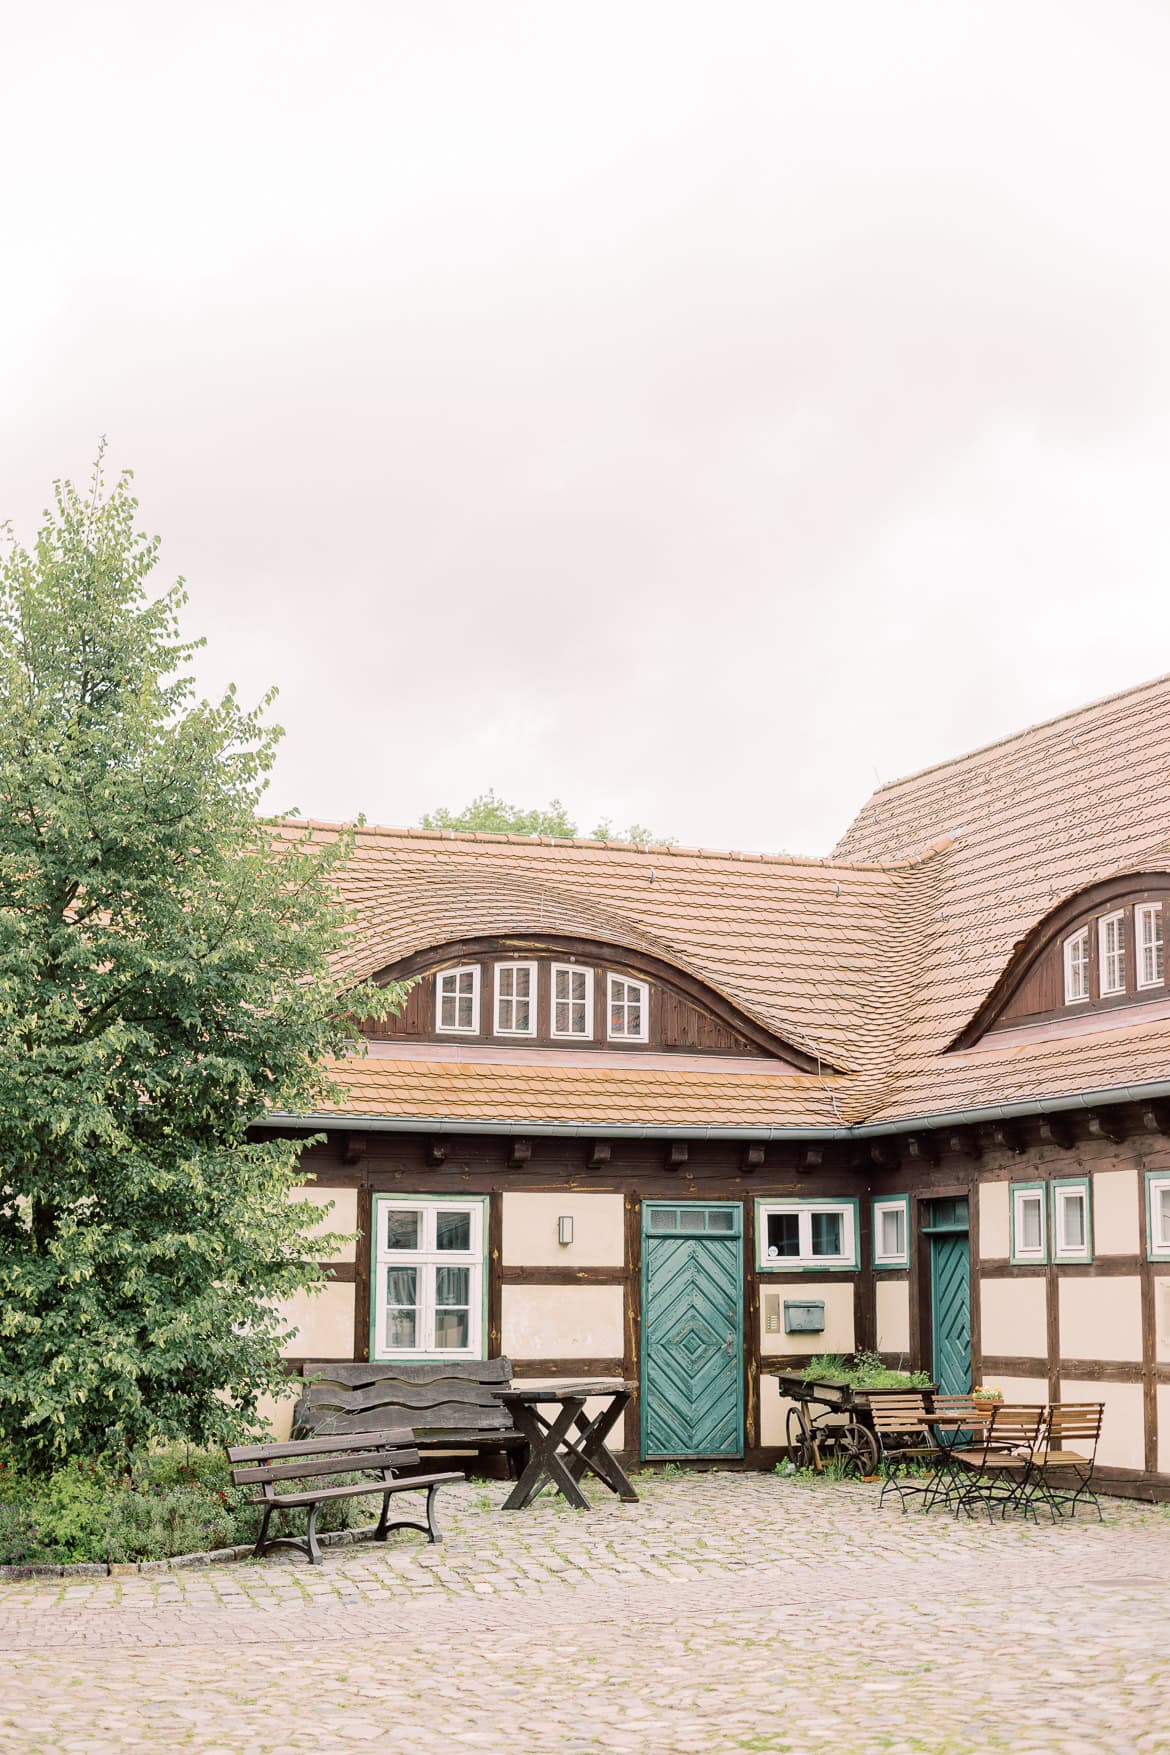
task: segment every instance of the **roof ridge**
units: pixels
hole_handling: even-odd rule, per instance
[[[926,766],[880,785],[870,796],[876,798],[887,792],[948,768],[957,767],[966,762],[1022,740],[1035,734],[1128,698],[1170,683],[1170,672],[1099,698],[1032,724],[954,756]]]

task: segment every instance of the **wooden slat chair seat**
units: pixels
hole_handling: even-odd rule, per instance
[[[293,1431],[299,1437],[342,1435],[373,1427],[409,1427],[419,1450],[507,1456],[511,1474],[519,1475],[527,1459],[527,1445],[497,1393],[512,1387],[512,1363],[504,1357],[484,1361],[463,1360],[428,1362],[306,1362],[301,1370],[306,1384],[294,1410]]]
[[[930,1428],[930,1419],[924,1394],[873,1396],[870,1406],[873,1428],[879,1448],[879,1470],[883,1478],[879,1507],[891,1489],[897,1493],[903,1513],[907,1508],[907,1500],[919,1496],[923,1499],[923,1510],[928,1508],[935,1490],[936,1472],[940,1465],[940,1448]],[[928,1468],[928,1475],[912,1477],[900,1472],[908,1465]]]
[[[345,1498],[381,1494],[383,1508],[373,1538],[385,1542],[391,1530],[403,1528],[419,1529],[432,1544],[442,1539],[435,1515],[435,1499],[441,1485],[465,1478],[458,1472],[398,1475],[399,1469],[418,1469],[421,1459],[409,1428],[395,1428],[275,1444],[229,1447],[227,1452],[234,1485],[259,1485],[263,1517],[253,1553],[257,1559],[277,1545],[286,1545],[306,1554],[313,1565],[322,1563],[316,1528],[320,1505]],[[425,1524],[409,1519],[389,1520],[390,1499],[400,1492],[426,1490]],[[305,1540],[286,1533],[269,1537],[268,1530],[273,1513],[287,1514],[308,1508]],[[330,1478],[358,1473],[374,1478],[330,1486]],[[290,1492],[275,1491],[283,1483],[299,1484],[312,1481],[321,1483]]]
[[[1010,1509],[1030,1510],[1029,1490],[1034,1470],[1034,1458],[1048,1410],[1044,1405],[1000,1404],[993,1409],[980,1442],[954,1450],[950,1455],[955,1474],[951,1494],[955,1514],[964,1509],[970,1514],[977,1505],[987,1510],[990,1521],[998,1508],[1004,1518]]]
[[[1099,1520],[1104,1518],[1092,1485],[1105,1407],[1102,1403],[1075,1404],[1061,1403],[1049,1407],[1042,1438],[1033,1455],[1033,1470],[1030,1485],[1031,1497],[1045,1503],[1054,1520],[1059,1515],[1075,1516],[1078,1505],[1089,1504],[1096,1510]]]

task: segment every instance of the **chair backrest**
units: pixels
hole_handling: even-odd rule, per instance
[[[873,1398],[869,1410],[875,1432],[881,1437],[915,1435],[924,1433],[929,1422],[924,1395],[907,1393]]]
[[[484,1361],[460,1360],[427,1363],[395,1362],[373,1363],[309,1362],[302,1367],[306,1385],[294,1411],[293,1430],[303,1434],[353,1433],[375,1426],[408,1426],[418,1437],[456,1437],[460,1434],[509,1434],[515,1431],[511,1415],[498,1398],[498,1391],[512,1386],[511,1360],[502,1357]]]
[[[1057,1403],[1049,1408],[1045,1443],[1051,1449],[1062,1449],[1074,1444],[1095,1447],[1099,1439],[1105,1407],[1103,1403]]]
[[[993,1408],[987,1430],[986,1442],[989,1448],[1006,1446],[1030,1451],[1038,1445],[1041,1433],[1046,1421],[1048,1410],[1044,1404],[1024,1404],[1000,1403]]]
[[[407,1428],[372,1430],[339,1437],[253,1446],[229,1447],[227,1452],[234,1485],[260,1484],[266,1488],[278,1482],[417,1466],[421,1455],[413,1443],[413,1433]]]

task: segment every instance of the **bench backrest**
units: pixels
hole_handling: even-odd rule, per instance
[[[267,1490],[275,1483],[416,1466],[421,1460],[409,1428],[369,1430],[347,1436],[261,1445],[229,1447],[227,1452],[234,1485],[259,1484]]]
[[[408,1426],[417,1437],[479,1437],[514,1433],[511,1415],[493,1392],[511,1387],[512,1363],[503,1357],[484,1361],[461,1360],[426,1363],[388,1363],[308,1362],[302,1367],[306,1385],[294,1412],[293,1429],[300,1434],[346,1434],[377,1426]]]

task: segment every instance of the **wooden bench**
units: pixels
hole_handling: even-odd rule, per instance
[[[253,1553],[256,1558],[282,1543],[305,1553],[313,1565],[322,1562],[316,1531],[317,1514],[324,1503],[348,1497],[382,1495],[382,1511],[373,1539],[385,1541],[391,1529],[418,1528],[434,1544],[442,1539],[435,1517],[435,1500],[440,1485],[465,1478],[460,1473],[416,1474],[397,1479],[398,1469],[419,1467],[421,1457],[408,1428],[358,1431],[347,1436],[253,1446],[228,1447],[234,1485],[259,1484],[263,1518]],[[405,1519],[389,1521],[390,1498],[398,1492],[426,1490],[426,1523]],[[274,1512],[288,1513],[305,1508],[308,1512],[306,1540],[286,1534],[268,1537],[269,1524]],[[376,1478],[330,1486],[331,1477],[361,1472]],[[301,1491],[277,1493],[276,1486],[283,1483],[310,1482]]]
[[[294,1411],[293,1431],[299,1438],[351,1433],[372,1426],[410,1426],[419,1450],[506,1456],[512,1476],[517,1477],[527,1462],[528,1446],[498,1394],[512,1387],[512,1363],[504,1357],[481,1361],[352,1363],[331,1361],[305,1363],[302,1368],[305,1386]]]

